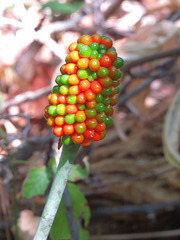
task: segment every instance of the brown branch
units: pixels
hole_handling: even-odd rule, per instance
[[[179,48],[174,48],[169,50],[157,52],[158,53],[154,53],[150,55],[142,57],[143,58],[139,58],[135,60],[131,61],[125,63],[124,67],[122,67],[122,71],[127,72],[133,67],[149,62],[155,60],[168,57],[175,56],[176,56],[180,55],[180,48],[178,47]]]
[[[119,6],[123,1],[124,0],[114,0],[104,14],[105,19],[109,18],[111,14],[115,12]]]
[[[160,231],[155,232],[139,233],[126,234],[114,235],[100,235],[92,236],[88,239],[91,240],[129,240],[152,239],[162,238],[162,239],[166,238],[170,238],[180,236],[180,229],[174,229],[176,230]]]
[[[51,86],[46,86],[46,87],[39,89],[35,91],[29,91],[18,95],[14,97],[14,98],[7,101],[3,103],[1,108],[0,109],[0,113],[1,113],[7,109],[8,107],[21,104],[22,103],[29,101],[33,101],[40,98],[45,95],[46,95],[51,92]]]
[[[163,170],[155,172],[146,173],[141,175],[125,177],[121,177],[114,179],[110,179],[107,181],[100,182],[96,183],[96,182],[91,184],[87,189],[87,186],[81,188],[81,191],[87,196],[95,193],[98,194],[98,193],[100,194],[106,192],[108,187],[112,185],[113,184],[121,183],[126,182],[136,181],[140,181],[151,178],[156,178],[161,175],[166,174],[168,173],[177,170],[173,167],[170,167],[170,168]]]

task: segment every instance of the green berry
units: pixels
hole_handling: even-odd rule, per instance
[[[90,82],[94,81],[94,79],[92,75],[90,75],[89,74],[88,79]]]
[[[102,102],[104,105],[107,105],[111,103],[111,98],[107,96],[106,98],[105,96]]]
[[[49,105],[48,112],[51,116],[57,116],[57,109],[56,105],[51,105],[50,107]]]
[[[94,79],[97,79],[97,74],[98,73],[94,72],[93,71],[92,76]]]
[[[90,57],[91,59],[99,57],[98,56],[98,51],[96,50],[92,50]]]
[[[105,96],[106,97],[111,95],[111,91],[112,92],[110,87],[106,88],[103,88],[101,92],[103,96]]]
[[[108,76],[109,72],[109,70],[108,69],[104,67],[100,67],[98,71],[97,72],[98,76],[100,77],[104,77]]]
[[[73,142],[71,138],[72,137],[68,135],[64,135],[62,138],[62,143],[66,145],[70,145],[74,143]]]
[[[99,49],[99,53],[103,55],[105,55],[107,51],[105,49],[101,49],[100,51]]]
[[[72,104],[76,104],[77,100],[77,97],[72,95],[68,95],[67,98],[67,103]]]
[[[52,89],[52,93],[59,93],[59,86],[54,86]]]
[[[64,85],[68,85],[69,84],[68,79],[69,79],[69,75],[67,74],[63,74],[61,78],[61,84]]]
[[[111,105],[107,105],[105,109],[105,113],[107,114],[111,113],[113,109]]]
[[[85,108],[85,104],[78,104],[78,109],[80,110],[84,110]]]
[[[113,65],[117,68],[119,68],[123,66],[124,65],[124,61],[121,57],[117,57],[117,58],[113,63]]]
[[[97,57],[98,60],[100,60],[102,56],[103,55],[99,53]]]
[[[56,108],[58,115],[66,115],[66,105],[64,104],[60,104],[56,106],[58,107]]]
[[[120,87],[118,86],[114,87],[116,88],[116,93],[117,95],[120,91]]]
[[[118,68],[117,70],[117,71],[116,75],[111,79],[115,80],[121,78],[121,72]]]
[[[86,70],[82,69],[79,69],[77,73],[77,74],[80,79],[84,79],[88,78],[88,74]]]
[[[73,124],[76,120],[75,118],[75,114],[67,114],[65,117],[65,122],[69,124]]]
[[[76,50],[80,50],[84,45],[85,44],[79,43],[76,48],[78,49]]]
[[[81,57],[90,57],[92,49],[91,51],[91,48],[88,46],[85,45],[81,47],[79,51]]]
[[[96,98],[95,98],[98,103],[102,102],[103,100],[103,95],[101,93],[97,93],[99,94],[96,94]]]
[[[104,122],[106,118],[106,114],[104,112],[100,112],[102,113],[98,113],[96,116],[96,119],[100,122]]]
[[[106,116],[104,123],[105,123],[107,127],[111,127],[113,124],[113,120],[110,116]]]
[[[69,89],[70,88],[66,85],[62,85],[59,90],[60,93],[64,95],[68,95]]]
[[[102,49],[106,50],[106,46],[104,44],[100,44],[99,46],[99,50],[103,50]]]
[[[92,118],[94,118],[96,115],[97,114],[96,109],[87,109],[85,110],[87,117]]]
[[[99,48],[99,44],[95,42],[93,42],[88,46],[93,50],[98,50]]]
[[[98,103],[96,106],[97,113],[98,112],[104,112],[105,110],[105,105],[102,103]]]
[[[61,85],[61,79],[62,75],[58,75],[56,78],[55,82],[59,85]]]

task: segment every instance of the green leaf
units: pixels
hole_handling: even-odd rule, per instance
[[[163,141],[163,148],[166,159],[174,166],[180,168],[180,156],[179,152],[180,140],[179,136],[180,132],[180,90],[179,90],[176,95],[167,113],[164,124],[162,137]]]
[[[88,240],[89,238],[89,234],[87,230],[85,230],[81,227],[80,226],[79,236],[79,240]]]
[[[89,163],[88,161],[84,161],[85,167],[86,168],[82,168],[79,164],[73,165],[73,166],[70,173],[68,180],[72,182],[79,181],[77,180],[82,180],[87,178],[89,173]]]
[[[57,1],[53,1],[49,2],[45,4],[43,4],[41,10],[43,10],[48,7],[49,8],[50,8],[53,13],[66,14],[70,14],[76,11],[83,6],[84,2],[64,3],[60,3]]]
[[[70,232],[66,215],[66,213],[63,201],[61,201],[56,215],[52,226],[50,232],[50,236],[52,240],[64,240],[71,239],[71,237]]]
[[[90,209],[88,205],[87,201],[83,194],[75,184],[71,183],[69,183],[68,186],[69,193],[71,200],[72,205],[74,213],[75,220],[77,221],[80,216],[84,218],[85,222],[85,226],[87,226],[89,222],[90,216]]]
[[[55,157],[53,157],[49,160],[48,165],[48,169],[54,176],[56,172],[56,170],[57,170]]]
[[[50,180],[49,178],[49,174],[46,166],[45,166],[41,168],[37,168],[37,167],[31,169],[26,180],[24,181],[22,189],[23,195],[23,197],[28,198],[30,198],[36,195],[44,194],[48,186]]]
[[[71,201],[75,219],[76,223],[78,221],[79,217],[84,217],[85,222],[85,226],[87,226],[89,222],[90,216],[90,210],[87,204],[87,200],[85,198],[82,193],[75,184],[71,183],[69,184],[68,185],[68,189]],[[59,207],[54,221],[50,232],[50,236],[52,240],[67,240],[71,239],[71,237],[70,233],[67,219],[64,204],[62,200]],[[88,238],[88,232],[81,227],[80,226],[79,236],[80,240],[87,240]]]

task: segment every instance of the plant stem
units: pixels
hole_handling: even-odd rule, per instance
[[[72,145],[63,145],[62,153],[60,158],[60,162],[58,166],[56,174],[49,194],[48,199],[44,208],[37,230],[33,239],[34,240],[45,240],[47,239],[52,225],[57,211],[62,198],[62,197],[67,181],[72,165],[80,146],[79,144],[74,144]]]

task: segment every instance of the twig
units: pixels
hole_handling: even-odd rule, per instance
[[[44,96],[51,92],[51,86],[46,86],[46,87],[33,91],[29,91],[18,95],[14,97],[14,98],[7,101],[3,103],[1,109],[0,107],[0,112],[1,112],[5,111],[8,107],[21,104],[22,103],[29,101],[33,101],[42,97],[43,96]]]
[[[123,1],[124,0],[114,0],[104,14],[105,19],[109,18],[112,13],[114,13],[114,11],[116,11],[119,6]]]
[[[122,71],[126,72],[129,71],[130,68],[143,64],[147,62],[148,62],[159,59],[167,57],[176,56],[180,55],[180,48],[178,47],[179,48],[175,48],[168,50],[155,53],[152,54],[141,58],[139,58],[135,60],[124,63],[126,64],[122,67]]]
[[[73,212],[70,196],[68,190],[67,185],[66,185],[63,196],[64,206],[65,206],[66,214],[67,218],[72,240],[79,240],[79,230],[77,224],[76,224]]]
[[[42,214],[38,228],[34,237],[33,240],[46,240],[48,236],[57,211],[64,191],[71,168],[74,160],[79,149],[79,144],[77,144],[72,145],[63,145],[63,147],[60,162],[58,166],[56,174],[50,191],[49,196]]]
[[[158,74],[150,77],[145,81],[139,85],[134,89],[132,91],[125,94],[120,97],[118,101],[118,107],[122,106],[123,104],[131,98],[138,94],[140,92],[145,88],[148,86],[155,80],[162,77],[166,77],[172,75],[174,75],[180,72],[180,71],[169,72],[161,70]]]
[[[16,117],[24,118],[26,120],[26,124],[24,129],[22,133],[20,134],[14,134],[8,137],[8,144],[11,140],[12,141],[16,139],[20,139],[24,138],[27,134],[30,128],[30,121],[27,115],[23,114],[17,114],[13,115],[7,114],[3,114],[5,115],[0,116],[0,119],[7,119],[11,121],[12,122],[13,122],[11,118]]]
[[[125,177],[120,177],[116,179],[110,179],[107,181],[100,182],[98,183],[94,183],[89,186],[87,190],[87,187],[82,187],[81,189],[86,196],[96,192],[96,194],[101,193],[107,192],[107,188],[112,186],[112,184],[114,184],[126,182],[137,181],[141,181],[150,178],[156,178],[161,175],[166,174],[168,173],[177,170],[173,167],[167,169],[155,172],[146,173],[141,175]]]
[[[180,229],[174,229],[176,230],[162,231],[153,232],[141,233],[124,234],[118,235],[101,235],[91,236],[89,240],[133,240],[148,239],[167,238],[171,237],[169,238],[180,236]]]
[[[179,200],[175,201],[162,203],[152,204],[133,205],[129,205],[105,207],[97,207],[92,210],[92,213],[93,217],[115,216],[117,215],[128,214],[141,214],[139,213],[146,214],[155,214],[156,216],[157,212],[159,212],[163,211],[164,212],[167,210],[175,208],[179,208],[180,204],[180,201]]]
[[[95,26],[96,28],[96,32],[101,35],[104,33],[104,17],[102,12],[100,8],[100,1],[98,0],[93,0],[93,9],[94,15],[93,13]]]

